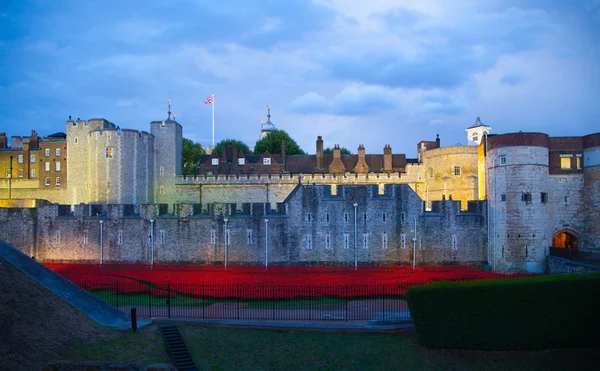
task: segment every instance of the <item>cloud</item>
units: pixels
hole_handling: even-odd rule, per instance
[[[519,85],[524,84],[527,80],[526,76],[523,73],[519,72],[507,72],[502,75],[502,76],[499,81],[502,84],[511,86],[515,86]]]
[[[434,114],[439,115],[454,116],[459,115],[465,112],[467,108],[467,104],[460,102],[456,102],[442,103],[430,102],[425,104],[415,111],[415,113],[420,114]]]
[[[367,87],[353,85],[347,87],[331,99],[328,99],[315,92],[310,92],[293,100],[289,106],[289,110],[294,113],[307,114],[324,114],[350,116],[360,116],[372,114],[383,111],[396,109],[399,105],[399,99],[396,93],[384,88],[371,86]]]

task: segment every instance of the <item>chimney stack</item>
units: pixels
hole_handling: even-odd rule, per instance
[[[281,147],[281,154],[282,162],[285,168],[286,149],[285,143],[283,139],[282,138]]]
[[[323,141],[321,136],[318,136],[316,143],[316,168],[319,169],[323,169]]]
[[[440,148],[440,141],[439,134],[436,134],[436,148]]]
[[[7,147],[7,140],[6,133],[0,133],[0,149],[6,149]]]
[[[329,172],[335,174],[341,174],[345,173],[345,167],[342,161],[341,160],[341,149],[338,143],[337,145],[334,145],[333,154],[333,159],[329,167]]]
[[[360,144],[358,148],[358,160],[354,170],[355,173],[367,173],[369,172],[369,168],[366,162],[364,145]]]
[[[30,148],[39,148],[39,138],[37,133],[34,129],[33,131],[32,129],[30,139],[29,137]]]
[[[392,164],[392,151],[391,146],[388,144],[384,146],[384,152],[383,167],[382,171],[385,172],[392,172],[393,169]]]

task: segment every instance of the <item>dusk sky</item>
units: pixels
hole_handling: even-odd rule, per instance
[[[467,144],[465,129],[473,124],[477,116],[495,132],[536,131],[556,136],[583,135],[600,131],[600,0],[299,0],[149,1],[1,0],[0,5],[0,131],[12,135],[28,135],[34,128],[41,136],[65,130],[66,118],[105,118],[122,127],[150,131],[149,121],[167,119],[166,104],[169,98],[186,137],[209,146],[211,139],[211,108],[203,100],[215,93],[215,141],[228,137],[241,140],[253,147],[259,135],[260,119],[266,120],[266,103],[271,102],[273,125],[288,132],[307,153],[315,153],[315,137],[322,135],[327,148],[339,144],[355,153],[359,144],[364,144],[368,153],[382,153],[385,144],[391,144],[394,152],[416,157],[416,143],[421,140],[433,140],[438,132],[443,145]]]

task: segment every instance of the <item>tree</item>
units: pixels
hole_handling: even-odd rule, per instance
[[[228,147],[228,144],[231,143],[233,148],[237,148],[238,152],[243,152],[246,154],[250,154],[251,152],[249,148],[246,144],[239,140],[231,139],[223,139],[215,145],[214,150],[213,148],[213,153],[219,156],[221,155],[223,149]]]
[[[281,150],[282,140],[285,144],[286,150],[286,155],[302,155],[306,154],[299,146],[285,131],[281,130],[273,130],[268,134],[264,137],[257,141],[255,146],[254,153],[257,154],[261,154],[267,151],[272,154],[281,154]]]
[[[347,148],[343,147],[341,149],[341,154],[344,155],[348,155],[353,154]],[[328,155],[333,154],[333,149],[329,147],[323,151],[323,153]]]
[[[195,143],[191,140],[183,137],[182,162],[182,171],[183,175],[197,175],[197,165],[200,161],[201,157],[204,153],[204,150],[200,143]]]

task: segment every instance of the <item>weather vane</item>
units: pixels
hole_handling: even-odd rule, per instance
[[[171,103],[169,98],[167,107],[168,109],[168,117],[170,120],[171,112]]]

